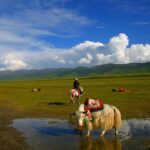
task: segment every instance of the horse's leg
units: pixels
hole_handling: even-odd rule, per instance
[[[104,136],[104,135],[106,131],[104,129],[101,134],[101,137]]]
[[[71,100],[72,102],[71,98],[69,103],[70,105],[71,107]]]
[[[74,97],[73,97],[70,102],[70,105],[74,104]]]
[[[80,106],[80,96],[78,99],[78,103]]]
[[[73,97],[72,101],[73,105],[74,105],[76,97]]]
[[[80,97],[77,97],[77,104],[80,105]]]
[[[75,104],[78,104],[78,97],[76,95],[75,100]]]
[[[78,99],[79,98],[75,97],[75,102],[74,100],[75,104],[77,104]]]

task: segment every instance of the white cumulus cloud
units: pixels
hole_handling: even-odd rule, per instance
[[[104,45],[100,42],[84,41],[86,42],[84,42],[79,44],[73,47],[73,49],[79,50],[83,50],[89,48],[87,49],[92,49],[92,50],[102,46]]]
[[[3,67],[0,68],[0,71],[8,70],[12,70],[12,71],[26,68],[27,66],[27,64],[21,60],[19,59],[18,59],[12,55],[7,55],[7,57],[3,58],[2,62],[3,60]]]
[[[39,69],[43,68],[70,67],[83,66],[87,66],[100,65],[110,63],[118,63],[120,64],[138,62],[143,63],[141,62],[146,62],[150,61],[150,44],[133,44],[129,46],[129,39],[127,35],[123,33],[121,33],[118,35],[113,37],[108,40],[108,43],[94,42],[90,41],[86,41],[82,43],[77,44],[70,48],[64,48],[66,49],[51,47],[49,44],[41,42],[42,41],[37,41],[37,46],[36,44],[36,40],[32,38],[32,42],[28,43],[26,39],[22,39],[27,44],[24,44],[21,48],[21,45],[12,48],[12,44],[5,45],[4,43],[1,44],[0,49],[1,53],[0,60],[0,70],[4,70],[8,69],[12,70],[25,69]],[[15,39],[15,43],[16,45],[17,38]]]
[[[144,44],[146,45],[140,44],[133,44],[135,45],[131,45],[131,47],[127,49],[127,54],[129,57],[129,62],[143,62],[150,61],[150,44]]]
[[[90,64],[93,58],[91,54],[89,53],[87,53],[85,57],[80,59],[79,62],[79,64]]]

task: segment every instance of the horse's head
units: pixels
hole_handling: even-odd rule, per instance
[[[83,87],[79,87],[80,92],[83,93]]]

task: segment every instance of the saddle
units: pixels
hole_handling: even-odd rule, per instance
[[[84,104],[87,110],[94,111],[98,110],[102,110],[103,109],[103,105],[102,100],[98,99],[95,99],[87,98]]]
[[[75,88],[76,91],[78,92],[79,96],[83,94],[82,93],[80,89],[79,88]]]
[[[79,89],[75,88],[77,89],[73,89],[71,93],[71,94],[73,98],[76,94],[76,92],[78,92],[78,96],[80,96],[82,94]]]

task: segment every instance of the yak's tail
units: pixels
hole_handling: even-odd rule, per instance
[[[115,129],[119,129],[121,126],[122,121],[121,118],[121,114],[119,110],[118,108],[117,110],[117,108],[113,106],[114,112],[114,127]]]

